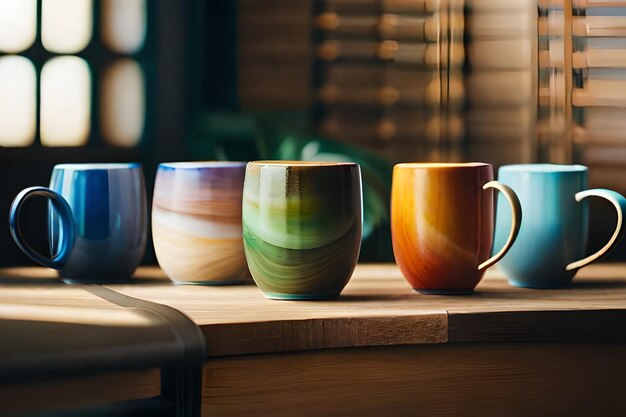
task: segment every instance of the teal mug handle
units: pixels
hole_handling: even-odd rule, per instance
[[[593,196],[603,198],[611,202],[616,210],[617,216],[617,221],[615,230],[610,240],[605,246],[595,253],[583,259],[571,263],[566,266],[566,271],[579,269],[597,260],[612,250],[620,241],[624,233],[624,212],[626,212],[626,198],[620,194],[614,191],[605,189],[592,189],[579,192],[575,195],[576,202],[581,202],[584,198]]]
[[[10,209],[9,220],[9,225],[11,234],[16,244],[26,255],[36,262],[44,266],[56,269],[60,269],[64,267],[67,262],[74,244],[75,236],[75,227],[74,220],[71,208],[66,200],[58,193],[45,187],[38,186],[24,189],[14,199]],[[20,229],[19,216],[23,205],[27,200],[34,196],[42,196],[50,199],[52,205],[57,211],[61,220],[61,241],[58,253],[52,254],[52,258],[45,257],[30,247],[24,240]]]

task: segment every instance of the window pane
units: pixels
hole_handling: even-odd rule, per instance
[[[21,52],[32,45],[36,36],[36,0],[0,0],[0,51],[11,53]]]
[[[102,0],[102,36],[104,44],[113,50],[122,53],[132,54],[140,50],[144,43],[146,32],[146,0]]]
[[[104,72],[101,87],[101,132],[108,143],[118,146],[131,147],[138,143],[143,131],[145,107],[144,77],[141,67],[132,59],[123,59],[114,64]]]
[[[28,59],[17,56],[5,56],[0,58],[0,146],[27,146],[33,143],[35,135],[35,113],[36,91],[36,72],[34,66]]]
[[[42,42],[44,47],[49,51],[59,53],[75,53],[80,51],[86,47],[91,39],[92,29],[92,0],[43,0],[42,7]]]
[[[76,57],[65,56],[51,59],[42,67],[41,80],[41,120],[40,124],[41,136],[41,143],[46,146],[77,146],[84,145],[87,141],[90,130],[91,78],[89,67],[83,59]]]

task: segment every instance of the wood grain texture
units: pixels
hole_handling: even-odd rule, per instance
[[[368,276],[370,268],[359,266],[357,274],[363,279],[351,281],[348,285],[353,290],[345,291],[337,301],[277,301],[265,299],[259,289],[253,286],[209,287],[160,285],[114,285],[109,288],[127,295],[169,305],[185,313],[200,326],[206,337],[210,356],[250,353],[258,353],[356,346],[369,346],[422,343],[444,343],[447,339],[447,315],[444,309],[419,306],[419,296],[415,295],[399,275],[399,271],[395,267],[382,269],[394,276],[384,278],[382,287],[372,285],[369,279],[380,275]]]
[[[264,355],[215,359],[205,364],[202,415],[257,416],[454,416],[521,416],[621,416],[626,414],[626,404],[623,400],[625,363],[623,359],[624,345],[568,344],[451,344],[400,347],[345,349],[275,355]]]
[[[255,286],[214,287],[174,286],[158,279],[161,273],[158,269],[139,269],[146,285],[114,285],[109,287],[124,294],[172,306],[188,315],[199,325],[206,336],[210,355],[216,356],[355,346],[375,346],[403,344],[459,342],[522,341],[621,341],[625,340],[626,310],[626,264],[598,264],[581,270],[571,287],[557,290],[534,290],[511,287],[501,273],[492,268],[478,286],[476,295],[467,296],[426,296],[414,293],[395,265],[358,265],[352,279],[338,300],[327,302],[291,302],[266,300]]]
[[[605,342],[609,343],[618,342],[622,343],[626,342],[626,330],[622,327],[626,320],[626,310],[569,310],[563,311],[492,312],[488,313],[452,314],[449,317],[449,329],[448,338],[449,342],[473,342],[477,340],[517,342]]]
[[[597,264],[581,270],[570,288],[555,290],[534,290],[511,287],[497,270],[489,270],[477,288],[477,294],[470,296],[426,296],[414,293],[395,265],[358,265],[352,279],[338,300],[325,302],[267,301],[255,286],[203,287],[171,284],[158,268],[139,268],[134,283],[109,286],[114,290],[127,295],[168,305],[181,311],[199,325],[206,337],[210,355],[216,356],[344,347],[428,343],[512,341],[624,341],[626,330],[626,264]],[[20,298],[44,305],[52,304],[83,303],[71,293],[76,287],[49,284],[38,290],[8,284],[3,286],[14,292],[0,291],[0,302]],[[0,276],[9,276],[13,283],[34,281],[40,283],[54,275],[41,268],[0,270]],[[109,304],[95,298],[94,303]],[[42,290],[52,288],[56,293]]]
[[[298,321],[277,321],[254,323],[243,323],[236,326],[222,324],[203,328],[210,356],[237,355],[243,354],[322,349],[346,347],[401,345],[429,343],[442,343],[446,341],[446,327],[445,316],[434,312],[416,317],[404,316],[353,318],[348,317],[327,319],[310,319]]]
[[[626,364],[623,353],[626,341],[626,264],[598,265],[583,269],[570,288],[558,290],[532,290],[510,287],[499,271],[489,271],[473,296],[425,296],[414,293],[395,265],[360,265],[339,300],[324,302],[273,301],[265,299],[257,288],[251,285],[222,287],[173,285],[158,268],[140,268],[133,283],[108,286],[121,293],[174,307],[187,315],[198,324],[206,337],[211,357],[204,367],[203,415],[334,416],[422,415],[427,416],[553,416],[626,415],[626,403],[622,402]],[[41,269],[0,271],[0,323],[24,327],[19,315],[41,324],[51,308],[62,307],[66,314],[49,315],[56,325],[87,326],[91,318],[74,310],[97,308],[100,320],[112,320],[118,307],[94,296],[84,286],[67,286],[54,279],[54,273]],[[42,394],[43,407],[53,407],[52,399]],[[71,337],[62,329],[63,338],[49,336],[47,342]],[[121,323],[131,324],[136,318],[120,316]],[[14,342],[21,346],[36,346],[34,341]],[[93,399],[98,389],[84,396]]]
[[[27,270],[20,270],[18,274],[7,277],[7,271],[0,271],[0,309],[0,382],[85,375],[93,374],[94,370],[123,371],[140,367],[157,367],[162,363],[170,363],[180,351],[179,341],[161,317],[154,313],[140,308],[128,309],[109,302],[90,292],[88,286],[66,285],[55,279],[48,279],[46,270],[34,269],[32,274]]]
[[[80,378],[31,383],[0,385],[0,396],[1,412],[3,416],[14,415],[41,410],[67,409],[107,404],[126,400],[151,398],[160,395],[160,369],[149,369],[147,370]]]

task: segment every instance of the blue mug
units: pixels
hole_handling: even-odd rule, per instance
[[[619,241],[624,231],[623,215],[626,210],[626,199],[620,194],[614,191],[603,189],[588,189],[588,168],[580,165],[528,164],[503,166],[499,169],[498,180],[512,188],[520,200],[523,216],[519,233],[517,239],[505,257],[500,261],[499,266],[513,286],[532,288],[556,288],[568,285],[578,270],[603,256],[612,250]],[[584,199],[592,196],[604,198],[613,204],[617,213],[617,224],[614,232],[608,243],[596,253],[585,257],[588,237],[588,203]],[[507,201],[500,196],[497,207],[495,241],[494,247],[500,247],[507,239],[510,232],[511,216]]]
[[[147,238],[147,210],[145,184],[141,165],[133,163],[113,163],[109,164],[62,164],[54,167],[49,188],[43,187],[30,187],[20,192],[12,203],[9,222],[11,234],[16,243],[25,254],[42,265],[59,270],[60,278],[69,283],[103,283],[127,280],[131,277],[144,255]],[[32,196],[42,196],[50,199],[48,229],[51,258],[39,254],[26,243],[20,231],[19,222],[20,211],[24,203]]]

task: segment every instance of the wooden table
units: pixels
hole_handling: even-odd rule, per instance
[[[266,300],[255,286],[212,287],[172,285],[157,268],[142,268],[135,283],[105,286],[107,290],[142,300],[167,305],[189,316],[205,336],[208,354],[203,368],[202,407],[203,416],[308,416],[343,415],[380,416],[407,415],[457,416],[626,415],[626,289],[626,264],[609,264],[590,267],[580,272],[572,287],[560,290],[529,290],[510,287],[497,271],[490,271],[473,296],[425,296],[413,292],[394,265],[359,265],[352,280],[338,301],[314,302]],[[40,281],[49,275],[44,269],[9,270],[0,275],[16,277],[10,288],[28,288],[34,276]],[[6,287],[0,279],[0,307]],[[82,289],[58,284],[54,289]]]
[[[32,414],[45,409],[45,415],[64,416],[136,415],[137,409],[145,409],[151,417],[196,415],[199,410],[200,393],[190,402],[186,396],[196,394],[184,386],[195,379],[201,384],[201,368],[206,356],[204,338],[196,325],[180,312],[170,307],[130,298],[101,286],[65,285],[56,279],[53,271],[37,268],[22,268],[0,271],[0,416]],[[167,282],[164,276],[159,282]]]

